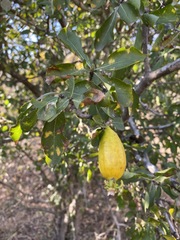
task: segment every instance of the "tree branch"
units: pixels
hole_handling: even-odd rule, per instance
[[[24,76],[17,73],[13,71],[10,72],[10,73],[13,78],[18,82],[20,82],[26,86],[36,97],[38,97],[42,94],[41,93],[39,89],[38,86],[36,86],[29,82],[27,78]]]
[[[7,73],[11,75],[12,79],[13,77],[16,82],[20,82],[26,86],[36,97],[39,97],[41,94],[41,92],[38,86],[34,85],[28,81],[28,80],[25,76],[20,74],[17,72],[15,72],[12,68],[10,71],[6,71],[6,70],[3,64],[1,65],[0,66],[0,70],[5,74]],[[9,66],[10,68],[12,67],[10,66]],[[6,62],[5,64],[7,64]]]
[[[125,123],[129,118],[130,116],[129,115],[129,111],[128,107],[124,107],[123,109],[122,107],[122,118]]]
[[[139,84],[135,86],[135,92],[139,95],[141,95],[144,90],[152,84],[154,80],[159,79],[159,78],[171,73],[180,69],[180,58],[154,71],[147,73],[143,78]]]
[[[164,215],[169,225],[169,226],[171,233],[177,240],[180,239],[180,237],[178,231],[175,226],[175,225],[171,219],[170,215],[167,211],[163,213],[165,214]],[[162,201],[160,199],[159,204],[159,206],[162,207],[164,207],[164,205]]]
[[[154,126],[144,127],[144,129],[154,129],[161,130],[167,128],[168,128],[175,125],[175,122],[171,122],[173,123],[170,123],[163,125]]]
[[[148,42],[149,30],[147,26],[145,25],[143,25],[142,28],[142,32],[143,38],[142,47],[143,53],[147,55],[144,61],[144,67],[145,75],[149,73],[150,71],[150,67],[148,53]]]
[[[9,184],[4,182],[0,180],[0,185],[4,185],[3,186],[12,190],[16,192],[18,192],[25,196],[29,196],[32,197],[32,195],[28,193],[26,193],[16,187],[11,183]]]
[[[137,151],[135,158],[139,161],[143,161],[143,162],[145,166],[149,171],[150,173],[154,175],[157,171],[158,173],[158,168],[153,164],[150,162],[149,157],[146,151],[144,151],[142,158],[141,156]],[[166,210],[164,213],[164,215],[167,221],[172,235],[178,239],[179,239],[179,234],[177,229],[176,231],[175,225],[171,219],[169,214]],[[139,135],[140,133],[140,132],[135,123],[133,118],[131,116],[129,119],[129,124],[135,135]],[[165,207],[162,201],[160,200],[158,204],[162,207],[165,208]],[[174,180],[172,178],[170,179],[172,186],[173,188],[174,186]]]
[[[139,101],[142,106],[145,110],[149,111],[155,115],[162,116],[162,117],[166,115],[161,113],[160,113],[156,111],[155,110],[150,108],[148,105],[148,104],[142,102],[141,98],[139,98]]]
[[[130,117],[129,117],[128,121],[131,128],[131,129],[136,137],[139,138],[140,134],[140,132],[136,125],[132,116]]]
[[[37,206],[36,208],[36,206],[32,206],[31,208],[31,206],[27,206],[21,203],[21,207],[22,207],[26,210],[35,211],[36,212],[40,212],[38,211],[45,213],[49,213],[55,215],[56,215],[56,212],[50,209],[51,208]]]

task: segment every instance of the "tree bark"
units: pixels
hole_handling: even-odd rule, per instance
[[[166,75],[176,71],[179,70],[180,70],[180,58],[154,71],[147,73],[143,78],[139,84],[135,86],[135,92],[139,95],[141,95],[145,89],[149,87],[155,80],[160,78],[161,77],[166,76]]]

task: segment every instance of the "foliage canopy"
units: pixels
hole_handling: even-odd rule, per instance
[[[128,239],[177,239],[179,235],[177,227],[180,221],[180,213],[178,209],[179,183],[180,178],[178,153],[179,149],[179,114],[178,73],[180,68],[179,47],[179,18],[180,6],[177,1],[170,0],[164,1],[131,0],[123,1],[114,0],[110,1],[48,0],[27,1],[16,0],[11,3],[7,0],[2,0],[0,10],[0,46],[1,50],[0,61],[2,110],[1,115],[1,126],[2,146],[8,141],[8,129],[13,141],[17,142],[24,139],[41,135],[41,143],[45,154],[41,161],[42,166],[46,162],[64,178],[69,174],[77,174],[79,181],[89,181],[93,177],[100,178],[97,163],[97,151],[103,128],[109,125],[119,134],[125,146],[127,158],[127,169],[122,179],[116,182],[117,202],[120,209],[125,205],[128,209],[126,216],[127,227],[126,232]],[[77,167],[72,171],[73,166]]]

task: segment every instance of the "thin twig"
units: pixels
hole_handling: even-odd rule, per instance
[[[53,210],[43,207],[29,207],[25,205],[21,204],[21,207],[25,208],[27,210],[33,211],[38,212],[36,211],[49,213],[55,215],[56,215],[56,211],[51,211]]]
[[[16,192],[18,192],[24,195],[24,196],[28,196],[32,197],[32,195],[28,193],[26,193],[22,191],[16,187],[11,184],[6,183],[0,180],[0,184],[6,187],[7,188],[8,188]]]
[[[54,181],[50,180],[46,175],[42,168],[42,165],[39,170],[41,174],[42,180],[43,178],[43,183],[46,185],[51,184],[53,186],[54,185]],[[18,143],[17,146],[22,153],[33,163],[34,163],[34,160],[31,155],[24,150]]]
[[[141,128],[148,129],[154,129],[161,130],[167,128],[168,128],[175,125],[174,121],[173,123],[167,123],[169,124],[155,126],[143,127]]]
[[[128,107],[124,107],[123,109],[122,107],[122,118],[125,123],[129,118],[130,116],[129,117],[129,112]]]
[[[155,115],[162,116],[166,116],[163,114],[158,112],[153,109],[151,109],[148,105],[148,104],[142,102],[141,98],[139,98],[139,101],[142,106],[144,109],[149,111]]]

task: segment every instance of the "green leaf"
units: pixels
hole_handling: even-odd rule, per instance
[[[159,221],[155,219],[150,217],[149,219],[148,217],[148,221],[152,226],[156,227],[160,225],[160,222]]]
[[[32,103],[29,101],[27,102],[21,106],[20,110],[19,111],[19,115],[18,119],[19,119],[23,118],[26,113],[28,110],[28,109],[32,107]]]
[[[139,97],[135,91],[133,89],[133,99],[132,112],[133,114],[137,113],[137,109],[139,108]]]
[[[45,153],[45,163],[46,161],[47,165],[50,165],[52,161],[51,160]]]
[[[9,129],[7,125],[5,125],[1,127],[1,131],[4,132],[8,131],[8,129]]]
[[[91,169],[88,169],[87,173],[87,177],[86,178],[87,182],[90,182],[92,178],[93,173],[92,173]]]
[[[7,13],[11,8],[11,1],[7,0],[2,0],[0,4],[3,10],[5,10]]]
[[[117,199],[118,206],[120,209],[124,209],[125,207],[125,202],[123,198],[121,197],[123,196],[118,195],[116,201]]]
[[[154,205],[155,195],[157,187],[153,182],[151,182],[148,190],[149,194],[149,205],[150,207]]]
[[[166,184],[165,186],[165,183],[162,187],[162,188],[166,194],[167,194],[173,199],[175,199],[179,197],[179,194],[174,191],[171,186]]]
[[[163,235],[163,239],[164,238],[167,240],[176,240],[176,238],[170,235]]]
[[[113,126],[118,130],[123,131],[124,129],[124,123],[121,117],[116,117],[112,119]]]
[[[65,98],[61,99],[59,99],[57,103],[57,111],[60,112],[64,110],[68,105],[69,103],[69,99]]]
[[[20,109],[20,113],[18,119],[19,122],[21,126],[22,131],[24,132],[28,132],[33,128],[37,121],[37,109],[35,109],[31,102],[26,102]]]
[[[140,24],[138,24],[137,29],[136,38],[134,46],[136,49],[141,50],[142,48],[143,37],[142,32],[142,25]]]
[[[121,4],[120,5],[118,11],[119,14],[121,19],[127,23],[128,24],[135,22],[138,18],[139,13],[136,8],[132,5],[128,3],[123,3]]]
[[[56,164],[60,162],[64,144],[65,139],[63,135],[63,129],[65,122],[65,118],[63,113],[61,113],[58,117],[54,119],[51,123],[47,122],[46,122],[44,126],[42,135],[41,140],[42,146],[46,155],[52,160],[52,164]]]
[[[87,81],[79,81],[81,82],[77,82],[75,85],[73,94],[72,99],[74,104],[76,108],[78,108],[80,103],[83,101],[84,97],[84,93],[87,92],[88,88]]]
[[[55,8],[56,7],[58,11],[59,9],[60,8],[64,8],[68,7],[69,3],[69,0],[54,0],[53,3]],[[47,5],[48,3],[49,5],[49,0],[48,1]]]
[[[66,28],[63,28],[60,32],[58,36],[59,36],[60,40],[64,43],[65,46],[71,50],[80,57],[81,60],[86,62],[86,63],[90,68],[91,66],[91,65],[90,61],[88,57],[84,52],[82,48],[81,40],[80,39],[76,34],[76,33],[71,31]]]
[[[117,7],[116,9],[106,20],[102,25],[98,31],[96,32],[95,43],[95,47],[97,51],[101,51],[106,45],[113,41],[114,37],[113,34],[113,30],[115,25],[117,14]]]
[[[106,107],[101,107],[101,108],[110,118],[114,118],[115,116],[115,114],[112,108]]]
[[[24,116],[21,115],[21,119],[19,120],[21,127],[21,128],[23,131],[24,132],[28,132],[33,128],[37,121],[37,109],[33,109],[35,108],[33,106],[29,108],[28,111],[25,112]]]
[[[145,25],[153,27],[156,23],[158,21],[159,17],[153,14],[145,13],[142,17],[142,19]]]
[[[65,111],[65,109],[69,104],[69,99],[67,98],[62,98],[64,99],[59,99],[56,105],[56,114],[52,115],[53,116],[46,121],[50,122],[53,121],[64,109]]]
[[[153,182],[151,182],[148,189],[149,195],[149,207],[152,207],[154,204],[155,200],[158,200],[160,198],[161,192],[161,188],[158,186]]]
[[[131,66],[129,66],[129,67],[121,69],[114,71],[113,70],[112,76],[113,78],[117,78],[121,80],[125,79],[126,78],[128,74],[131,69]]]
[[[158,200],[159,200],[159,199],[161,196],[161,188],[162,187],[158,186],[155,193],[155,199]]]
[[[68,89],[64,92],[64,96],[70,99],[71,98],[72,98],[74,91],[75,86],[75,82],[74,78],[71,78],[67,80]]]
[[[101,81],[97,76],[95,72],[94,71],[93,76],[91,81],[95,86],[99,86],[100,83],[101,85]]]
[[[143,199],[142,200],[144,206],[144,210],[146,213],[146,211],[149,207],[149,194],[147,191],[145,194],[145,198]]]
[[[124,182],[125,181],[127,183],[132,182],[136,182],[138,180],[139,174],[132,172],[128,172],[130,171],[126,170],[125,173],[124,173],[122,178]]]
[[[104,122],[100,115],[94,115],[92,118],[94,122],[98,125],[100,125],[100,126],[104,124]]]
[[[89,109],[89,114],[93,116],[94,117],[92,117],[95,122],[99,125],[105,125],[103,124],[107,121],[108,117],[107,114],[103,111],[102,107],[100,107],[97,105],[91,105],[91,107]]]
[[[26,34],[28,34],[32,31],[29,29],[25,30],[24,30],[20,32],[21,35]]]
[[[38,109],[37,113],[37,117],[39,120],[46,121],[51,121],[59,115],[61,111],[62,111],[68,106],[69,100],[66,98],[62,99],[57,96],[53,96],[54,93],[50,93],[42,96],[37,100],[32,100],[32,103],[34,107]]]
[[[58,100],[59,97],[57,96],[53,96],[50,94],[51,95],[46,95],[41,97],[40,100],[34,100],[32,101],[33,105],[34,106],[38,109],[37,113],[37,117],[38,119],[43,121],[47,121],[53,117],[56,113],[56,104]]]
[[[112,82],[115,86],[116,91],[118,102],[119,102],[121,106],[126,107],[128,107],[132,105],[133,101],[133,95],[132,86],[118,79],[112,78],[111,77],[110,82]]]
[[[163,183],[168,179],[170,178],[163,176],[158,176],[154,178],[154,182],[155,181],[158,183]]]
[[[103,75],[99,72],[94,72],[94,75],[98,78],[100,82],[104,83],[109,84],[109,77],[108,77],[105,75]]]
[[[154,174],[157,176],[162,176],[169,177],[174,175],[176,170],[175,168],[167,168],[167,169],[159,171]]]
[[[90,105],[89,110],[89,114],[93,117],[91,118],[95,121],[94,122],[101,126],[105,124],[105,123],[109,118],[108,116],[99,105],[93,104],[95,105]]]
[[[136,9],[140,9],[141,4],[141,0],[129,0],[129,3],[135,7]]]
[[[62,63],[60,64],[59,64],[52,66],[47,69],[47,76],[54,76],[63,77],[69,75],[80,75],[87,70],[83,69],[85,68],[79,69],[76,67],[76,63]]]
[[[124,107],[127,107],[132,106],[133,100],[133,96],[132,89],[131,85],[129,85],[123,82],[122,82],[118,84],[119,85],[115,87],[117,95],[118,102]]]
[[[38,119],[43,121],[47,121],[53,117],[56,113],[56,104],[55,102],[51,102],[49,103],[45,106],[44,107],[39,109],[37,113],[37,115]]]
[[[34,99],[31,101],[32,103],[35,108],[40,109],[44,107],[48,104],[52,102],[52,103],[55,102],[53,103],[57,102],[58,98],[58,96],[52,96],[54,95],[54,91],[53,93],[46,94],[41,96],[40,98],[36,100]]]
[[[90,3],[93,8],[99,8],[106,3],[106,0],[97,0],[99,1],[95,0],[91,0]]]
[[[97,69],[104,70],[112,71],[125,68],[132,65],[136,63],[144,60],[146,56],[140,52],[140,51],[133,47],[132,47],[129,49],[121,48],[111,54],[104,63],[104,64]]]
[[[178,16],[176,10],[176,8],[170,4],[169,4],[166,6],[165,7],[153,12],[153,14],[157,15],[159,18],[157,22],[157,24],[160,24],[173,23],[177,21],[178,21]]]
[[[22,130],[20,124],[15,125],[17,126],[11,128],[10,131],[10,135],[13,141],[17,142],[20,138],[22,134]]]

